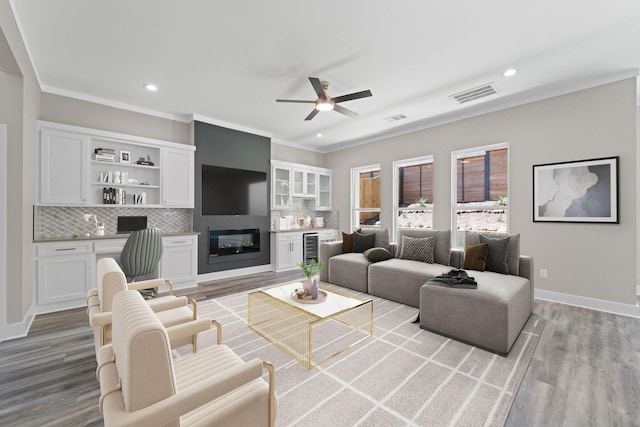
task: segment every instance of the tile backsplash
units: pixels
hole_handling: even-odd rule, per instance
[[[34,240],[81,235],[87,233],[95,234],[95,225],[93,221],[89,222],[84,221],[83,214],[93,214],[97,216],[99,221],[105,224],[105,234],[117,234],[117,216],[147,216],[149,228],[158,228],[164,233],[183,232],[191,232],[193,228],[193,214],[191,209],[147,208],[113,207],[106,208],[96,207],[64,207],[34,206]]]
[[[314,208],[315,203],[314,199],[292,198],[292,210],[271,210],[271,230],[275,229],[275,221],[279,218],[287,216],[293,216],[295,219],[311,217],[313,219],[316,217],[324,217],[324,228],[339,228],[339,210],[329,211],[316,211]]]

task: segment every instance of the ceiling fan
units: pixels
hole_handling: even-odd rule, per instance
[[[303,103],[311,103],[315,104],[315,107],[309,115],[304,119],[307,121],[312,119],[321,111],[326,111],[333,110],[353,118],[354,117],[358,116],[358,114],[337,104],[343,102],[372,96],[371,90],[367,90],[340,96],[331,98],[333,97],[328,96],[327,91],[329,83],[325,81],[321,81],[317,78],[313,77],[308,77],[318,97],[316,100],[298,100],[276,99],[276,102]]]

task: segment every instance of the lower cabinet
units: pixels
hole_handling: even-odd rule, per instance
[[[86,300],[87,292],[95,281],[95,257],[92,250],[92,242],[74,243],[60,243],[46,245],[38,245],[36,249],[36,275],[39,305],[52,305],[52,310],[68,308],[65,303],[75,301],[71,306],[79,306]]]
[[[171,280],[174,285],[179,285],[183,287],[187,284],[196,285],[197,269],[197,236],[173,236],[171,237],[163,237],[163,256],[161,262],[161,277]]]
[[[34,245],[35,277],[37,284],[37,311],[40,313],[56,311],[85,306],[88,291],[96,286],[96,262],[101,258],[110,257],[118,260],[127,238],[124,237],[66,242],[38,243]],[[197,235],[183,235],[181,236],[163,236],[163,254],[158,271],[158,276],[171,280],[175,288],[197,286]]]
[[[277,271],[281,271],[295,268],[299,268],[298,264],[303,260],[303,237],[301,232],[288,232],[286,233],[274,233],[276,237],[271,239],[271,254],[276,258],[272,260],[272,270]]]

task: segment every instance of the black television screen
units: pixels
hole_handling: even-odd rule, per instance
[[[207,165],[202,165],[202,215],[247,215],[266,216],[268,208],[267,193],[267,173],[263,172]]]

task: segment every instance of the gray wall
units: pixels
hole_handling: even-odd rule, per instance
[[[267,173],[267,182],[270,183],[270,138],[247,133],[201,122],[194,121],[194,139],[196,147],[195,160],[195,191],[194,230],[200,233],[198,240],[198,272],[200,274],[270,264],[269,230],[270,226],[270,218],[268,214],[269,184],[267,185],[266,216],[246,215],[202,215],[202,164],[239,169],[245,169]],[[227,229],[260,229],[260,253],[255,253],[224,256],[209,259],[209,228],[222,230]]]
[[[327,154],[326,167],[333,169],[333,204],[340,212],[341,230],[349,229],[350,191],[350,168],[380,162],[382,175],[381,218],[383,227],[391,227],[392,209],[392,162],[396,160],[432,154],[434,158],[434,229],[450,229],[451,169],[451,151],[504,142],[510,143],[510,197],[509,230],[521,233],[521,253],[534,256],[537,276],[538,268],[548,268],[549,279],[536,279],[536,287],[540,289],[635,305],[636,251],[636,79],[622,81],[460,121]],[[532,165],[620,155],[620,225],[532,223]]]
[[[176,121],[112,107],[48,93],[43,93],[41,99],[41,106],[39,116],[41,120],[126,134],[186,144],[193,145],[190,123]]]
[[[273,160],[277,160],[302,164],[319,167],[325,167],[325,154],[317,152],[301,149],[286,145],[272,142],[271,147],[271,157]]]

